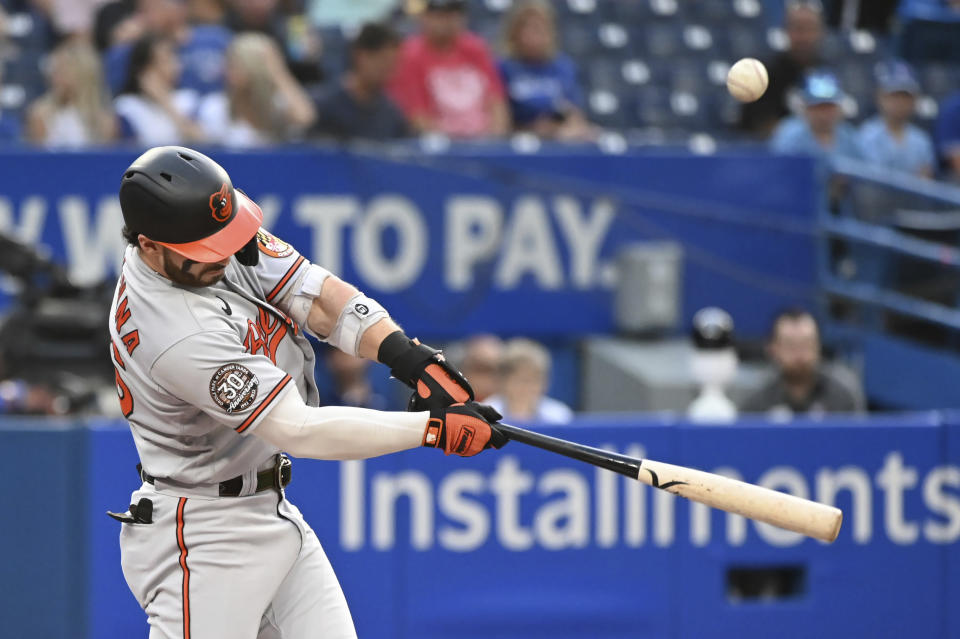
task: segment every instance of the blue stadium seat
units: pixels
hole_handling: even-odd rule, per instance
[[[627,27],[636,27],[645,23],[653,17],[652,11],[648,0],[603,0],[605,5],[609,7],[610,12],[609,17],[611,21],[615,21],[620,23]]]
[[[936,98],[942,98],[960,88],[960,68],[955,64],[950,64],[934,62],[922,66],[919,70],[921,86],[923,90]]]
[[[871,96],[871,102],[874,89],[874,66],[871,61],[854,58],[847,58],[837,67],[838,78],[843,91],[854,96]]]
[[[625,52],[630,50],[631,36],[630,30],[618,23],[612,22],[602,23],[597,29],[596,34],[597,40],[602,48],[609,51],[614,51]]]
[[[581,59],[592,54],[595,51],[599,49],[599,44],[596,37],[596,31],[585,25],[578,22],[571,22],[560,24],[561,48],[564,52],[575,59]]]
[[[683,2],[682,4],[686,9],[686,15],[691,19],[706,24],[715,24],[727,22],[737,17],[733,4],[728,0],[697,0],[694,2]]]
[[[632,110],[632,125],[637,128],[644,127],[666,127],[674,121],[671,110],[669,91],[663,87],[655,86],[648,86],[637,91]]]
[[[669,87],[672,91],[679,92],[687,92],[698,93],[708,88],[708,80],[705,67],[702,62],[694,59],[679,59],[672,62],[671,66],[672,72],[669,77]]]
[[[768,51],[764,30],[745,25],[732,25],[726,33],[726,37],[719,42],[722,49],[721,53],[732,60],[736,60],[744,57],[765,58]]]
[[[632,96],[626,92],[617,93],[612,91],[598,89],[590,91],[587,97],[589,116],[592,121],[604,127],[620,129],[625,127],[627,123],[626,109],[631,101]]]
[[[600,89],[617,92],[626,87],[627,82],[623,75],[621,68],[622,64],[618,58],[596,57],[582,65],[588,69],[587,78],[591,89]]]
[[[578,20],[594,24],[607,21],[619,21],[612,11],[614,5],[620,3],[607,0],[559,0],[550,4],[558,10],[558,21]]]
[[[634,37],[634,52],[649,58],[662,58],[669,59],[681,54],[684,48],[681,27],[668,23],[654,23],[642,28]]]

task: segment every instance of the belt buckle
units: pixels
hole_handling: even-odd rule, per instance
[[[275,487],[278,491],[282,491],[285,486],[289,484],[292,477],[292,461],[284,454],[280,454],[278,463],[275,468],[275,474],[274,479]],[[284,481],[284,475],[285,471],[287,478],[285,483]]]

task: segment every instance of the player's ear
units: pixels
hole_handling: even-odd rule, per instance
[[[160,253],[160,245],[146,237],[145,235],[139,233],[138,240],[139,248],[144,251],[148,253]]]

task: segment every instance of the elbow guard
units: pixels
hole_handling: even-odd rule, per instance
[[[381,320],[388,317],[386,310],[376,301],[358,292],[347,303],[342,310],[334,327],[330,334],[324,341],[344,352],[354,356],[358,354],[360,343],[365,332],[372,326]]]

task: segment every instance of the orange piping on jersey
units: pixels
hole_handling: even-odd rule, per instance
[[[183,639],[190,639],[190,610],[189,589],[190,573],[187,563],[188,552],[184,538],[184,511],[187,498],[181,497],[178,504],[177,513],[177,541],[180,552],[179,561],[183,574],[182,587]]]
[[[241,433],[245,431],[256,419],[272,402],[279,394],[282,389],[292,380],[291,376],[286,375],[263,400],[260,404],[247,418],[240,426],[236,427],[236,432]]]
[[[304,257],[300,256],[274,288],[266,297],[267,303],[272,302],[273,298],[282,290],[292,276],[304,261]]]

